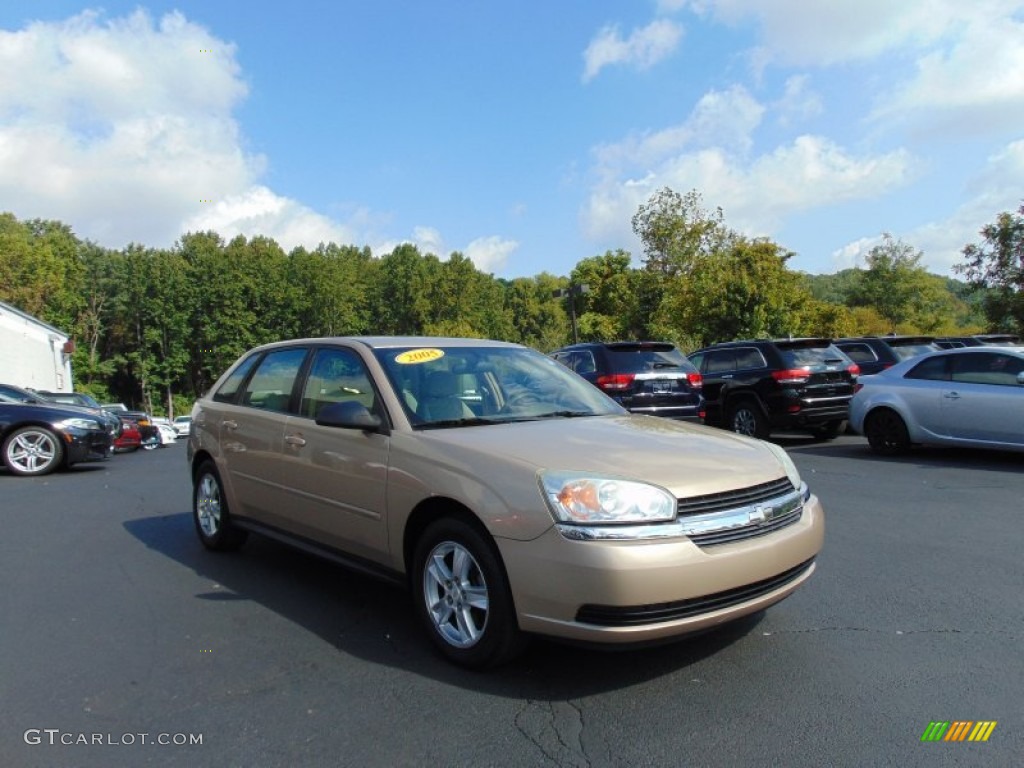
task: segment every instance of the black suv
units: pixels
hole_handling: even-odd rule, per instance
[[[592,383],[632,412],[700,422],[704,416],[701,375],[687,357],[671,343],[647,341],[626,341],[602,343],[579,343],[551,352],[552,357]]]
[[[883,337],[874,336],[856,337],[835,339],[833,343],[858,365],[862,375],[873,375],[905,359],[941,349],[931,336],[892,335]]]
[[[1017,346],[1021,345],[1020,337],[1014,334],[1004,334],[993,333],[989,334],[978,334],[970,336],[956,336],[940,337],[934,340],[938,347],[945,349],[954,348],[995,345]]]
[[[706,423],[729,428],[736,432],[764,439],[775,429],[808,431],[821,439],[832,439],[842,431],[860,368],[826,338],[792,339],[734,341],[713,345],[691,353],[689,357],[702,373],[707,414]]]

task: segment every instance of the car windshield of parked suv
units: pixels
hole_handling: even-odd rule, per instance
[[[529,349],[514,347],[440,347],[377,348],[374,353],[386,372],[413,425],[424,428],[479,425],[550,418],[562,418],[626,413],[624,409],[583,379],[548,357]]]

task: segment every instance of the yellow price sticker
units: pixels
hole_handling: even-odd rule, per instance
[[[442,358],[445,354],[443,350],[432,348],[420,348],[422,349],[409,350],[400,354],[395,357],[395,361],[400,364],[419,364],[433,361]]]

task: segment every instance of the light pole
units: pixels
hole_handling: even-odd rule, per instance
[[[553,297],[558,298],[568,297],[569,301],[571,325],[573,340],[574,344],[578,343],[578,334],[575,309],[576,297],[583,294],[589,293],[589,285],[585,283],[575,285],[571,283],[567,289],[558,289],[552,292]]]

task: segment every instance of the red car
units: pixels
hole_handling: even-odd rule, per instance
[[[142,436],[137,425],[133,420],[121,418],[122,428],[121,434],[113,442],[115,452],[124,452],[135,451],[141,446]]]

